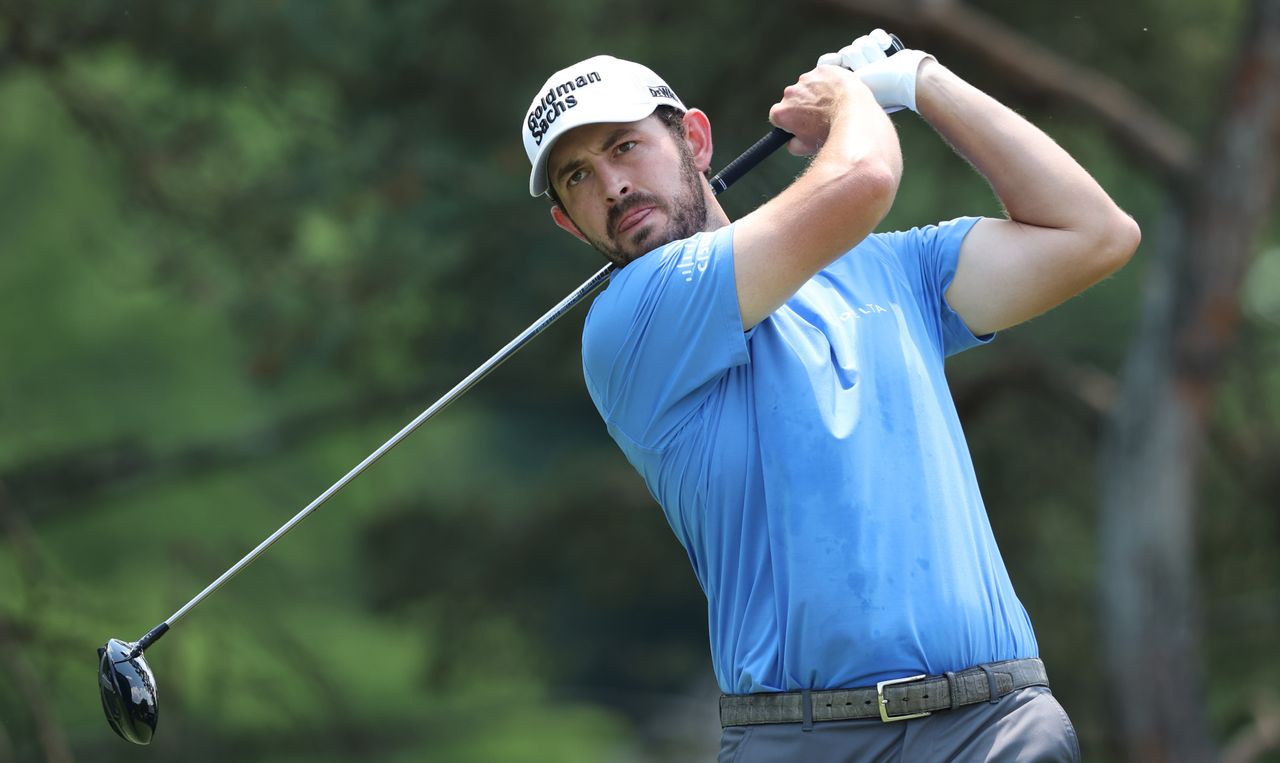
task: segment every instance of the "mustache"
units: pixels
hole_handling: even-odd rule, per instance
[[[607,214],[606,222],[608,234],[612,239],[617,237],[617,228],[623,218],[637,207],[648,206],[662,207],[661,201],[654,195],[643,193],[637,193],[628,196],[625,200],[611,208]]]

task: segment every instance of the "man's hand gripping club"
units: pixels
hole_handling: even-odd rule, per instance
[[[858,38],[838,51],[822,55],[817,62],[818,66],[837,66],[854,72],[867,86],[886,113],[892,113],[905,108],[918,112],[916,101],[916,83],[921,64],[927,60],[934,60],[932,55],[916,50],[904,49],[890,55],[895,38],[880,28]]]

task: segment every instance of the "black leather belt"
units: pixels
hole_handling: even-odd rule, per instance
[[[934,712],[982,702],[994,702],[1013,691],[1031,686],[1049,686],[1044,664],[1037,657],[993,663],[938,676],[921,675],[883,681],[874,686],[864,688],[737,695],[721,695],[720,714],[722,727],[754,724],[797,723],[874,718],[887,722],[923,717]]]

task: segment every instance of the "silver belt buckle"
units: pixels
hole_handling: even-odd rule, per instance
[[[887,700],[883,694],[885,686],[912,682],[927,678],[926,673],[908,677],[881,681],[876,684],[876,688],[880,717],[885,723],[925,717],[931,715],[930,711],[901,715],[890,716],[887,712]]]

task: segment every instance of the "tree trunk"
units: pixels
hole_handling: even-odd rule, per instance
[[[1145,286],[1142,313],[1123,376],[1121,399],[1113,412],[1100,462],[1103,634],[1109,678],[1111,716],[1117,721],[1125,761],[1206,761],[1215,756],[1205,718],[1197,625],[1195,529],[1198,475],[1216,384],[1237,323],[1240,285],[1255,252],[1255,241],[1274,196],[1280,138],[1280,0],[1253,0],[1237,65],[1214,137],[1204,153],[1196,185],[1178,198],[1154,238],[1156,258]]]

